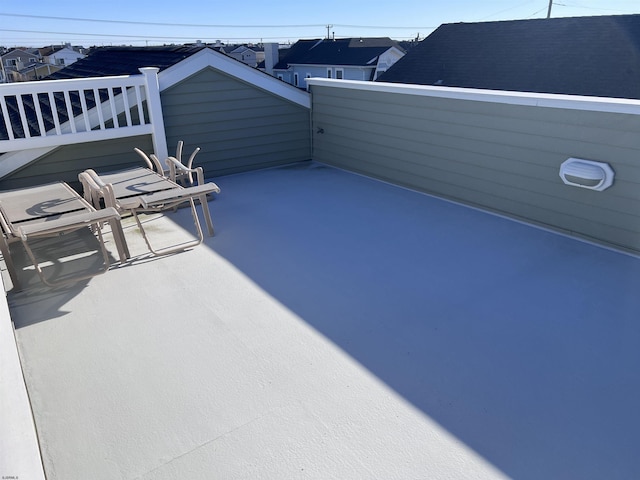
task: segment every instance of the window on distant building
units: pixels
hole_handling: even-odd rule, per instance
[[[65,60],[62,58],[60,58],[56,60],[56,64],[59,65],[65,65]]]
[[[338,79],[343,79],[344,77],[344,70],[340,68],[341,69],[336,69],[335,78]]]
[[[298,73],[294,73],[294,86],[296,86],[296,88],[299,84],[299,77]]]
[[[332,70],[331,68],[327,68],[327,78],[332,78]]]

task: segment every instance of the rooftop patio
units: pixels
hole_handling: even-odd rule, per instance
[[[637,433],[640,429],[639,319],[640,260],[627,254],[310,161],[286,167],[215,178],[223,193],[210,202],[217,234],[193,250],[164,258],[148,258],[129,218],[125,223],[133,261],[73,288],[50,290],[33,281],[23,293],[9,292],[8,299],[47,479],[372,478],[638,478]],[[191,228],[188,209],[149,221],[149,230],[170,240],[177,225]]]

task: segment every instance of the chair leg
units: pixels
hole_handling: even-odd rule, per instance
[[[205,220],[208,228],[209,236],[214,236],[214,229],[206,194],[199,197],[199,200],[202,207]]]
[[[5,235],[0,234],[0,250],[3,256],[4,261],[11,279],[14,289],[18,291],[22,290],[21,284],[19,280],[17,272],[11,256],[10,249],[9,245],[4,236]]]
[[[157,256],[165,255],[182,251],[197,246],[202,243],[204,239],[204,235],[198,218],[194,200],[191,197],[189,200],[196,229],[197,236],[195,240],[182,243],[172,246],[159,249],[154,249],[151,244],[147,234],[143,226],[135,209],[131,210],[131,212],[150,252]]]
[[[108,271],[110,264],[108,253],[106,249],[102,233],[98,224],[97,231],[104,263],[104,268],[93,274],[81,275],[75,276],[66,280],[58,282],[54,282],[47,279],[32,250],[29,246],[27,240],[22,240],[22,243],[39,277],[44,284],[50,287],[58,287],[72,283],[76,283],[82,280],[88,279]]]
[[[125,263],[130,257],[130,253],[126,241],[121,223],[119,220],[114,220],[109,222],[114,239],[118,252],[120,260],[120,263]]]

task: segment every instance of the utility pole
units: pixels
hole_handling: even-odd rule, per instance
[[[552,4],[553,6],[553,0],[549,0],[548,10],[546,19],[550,18],[551,14]]]
[[[327,31],[327,35],[326,37],[329,41],[330,37],[330,28],[334,27],[332,26],[334,25],[326,25]]]

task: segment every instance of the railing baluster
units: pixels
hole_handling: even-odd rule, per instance
[[[102,109],[102,103],[100,100],[99,90],[96,88],[93,89],[95,100],[97,113],[98,113],[99,122],[100,128],[101,130],[105,130],[105,124],[104,115]]]
[[[53,92],[49,91],[48,96],[49,100],[56,133],[57,136],[61,135],[61,126],[60,122],[59,115]]]
[[[69,92],[69,90],[64,90],[64,99],[67,112],[68,116],[68,122],[72,133],[77,133],[75,122]]]
[[[0,108],[2,111],[3,117],[7,131],[9,140],[14,140],[14,135],[12,126],[8,110],[6,103],[6,97],[1,95],[0,100]]]
[[[128,87],[124,86],[122,88],[122,96],[121,94],[124,104],[124,109],[125,117],[127,125],[125,126],[133,126],[132,122],[130,109],[130,105],[128,97]]]
[[[18,94],[16,97],[19,113],[23,128],[23,133],[24,131],[25,138],[31,138],[29,126],[24,107],[22,95]]]
[[[109,103],[111,111],[111,115],[113,123],[113,127],[115,128],[119,128],[118,114],[117,111],[114,96],[114,91],[113,87],[109,87],[108,90]]]
[[[86,101],[86,97],[85,90],[80,88],[79,92],[82,111],[82,115],[84,119],[86,131],[90,131],[91,127],[89,119],[88,109]]]
[[[43,116],[38,94],[34,93],[32,96],[36,112],[37,122],[38,120],[39,134],[41,136],[46,136],[46,132],[44,124]]]
[[[146,124],[141,93],[141,86],[136,84],[135,88],[136,98],[138,113],[140,121],[140,125],[144,125]]]

